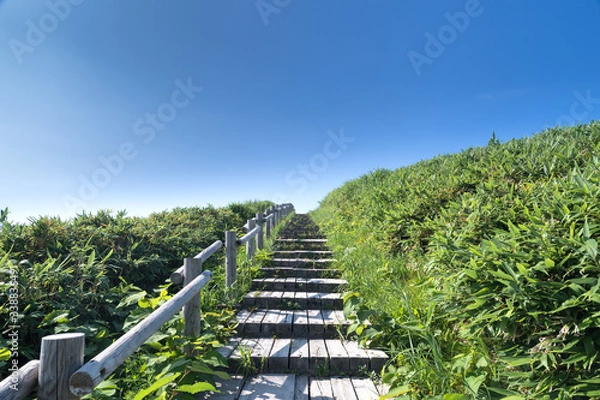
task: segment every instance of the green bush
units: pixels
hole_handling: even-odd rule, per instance
[[[344,185],[328,195],[314,215],[332,241],[354,294],[347,296],[347,314],[357,319],[350,331],[369,343],[387,348],[394,357],[383,377],[394,386],[398,398],[421,398],[453,394],[477,398],[600,398],[600,381],[597,376],[600,341],[600,294],[598,243],[600,232],[600,123],[549,130],[537,135],[500,144],[493,136],[487,147],[469,149],[457,154],[439,156],[396,171],[378,170]]]
[[[101,211],[95,214],[85,214],[68,221],[52,217],[33,218],[28,224],[10,223],[8,209],[0,212],[0,319],[4,333],[12,323],[8,289],[13,276],[17,278],[19,293],[19,365],[39,357],[39,347],[43,336],[63,332],[83,332],[86,336],[86,355],[95,355],[131,326],[131,318],[145,316],[151,308],[139,309],[145,301],[162,301],[179,289],[164,282],[182,263],[183,258],[192,257],[217,240],[223,240],[225,230],[239,230],[249,218],[271,206],[271,202],[250,201],[221,208],[209,207],[180,208],[153,214],[146,218],[128,217],[125,212]],[[231,319],[234,301],[224,288],[224,251],[219,251],[204,264],[204,268],[212,270],[215,276],[203,292],[203,308],[205,315],[206,339],[198,343],[204,354],[209,354],[232,331],[225,320]],[[147,371],[144,379],[149,380],[162,375],[165,368],[174,374],[181,373],[178,384],[187,384],[190,371],[170,371],[166,365],[182,355],[173,349],[186,338],[178,338],[173,327],[182,322],[176,316],[163,331],[173,331],[163,339],[159,347],[167,349],[168,356],[158,356],[153,352],[145,352],[129,361],[119,374],[122,395],[136,390],[142,381],[134,379],[131,369],[133,364]],[[10,355],[5,349],[0,348],[0,366],[3,370]]]

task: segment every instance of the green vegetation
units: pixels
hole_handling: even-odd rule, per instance
[[[598,241],[600,236],[600,124],[594,122],[582,126],[552,129],[531,137],[500,144],[493,136],[487,147],[468,149],[458,154],[445,155],[394,171],[378,170],[348,183],[329,194],[313,215],[328,237],[353,291],[346,296],[345,313],[356,320],[348,331],[373,346],[387,349],[393,357],[382,377],[393,386],[389,398],[410,399],[577,399],[600,398],[600,293]]]
[[[86,336],[86,360],[98,353],[177,292],[179,288],[165,281],[182,263],[183,258],[193,256],[218,239],[223,240],[224,231],[242,227],[249,218],[271,206],[271,202],[253,201],[233,204],[223,208],[181,208],[154,214],[146,218],[127,217],[124,212],[114,213],[102,211],[94,215],[81,215],[69,222],[50,217],[33,218],[29,224],[10,223],[7,209],[0,214],[0,319],[4,333],[12,323],[8,298],[11,277],[17,278],[19,291],[19,366],[38,357],[42,336],[64,332],[83,332]],[[224,287],[224,251],[220,250],[203,265],[214,272],[214,278],[202,292],[203,329],[201,338],[182,338],[183,322],[178,314],[137,353],[126,362],[109,381],[103,383],[92,397],[98,399],[129,398],[194,399],[192,393],[213,388],[214,377],[225,375],[217,369],[226,362],[216,351],[233,333],[234,308],[240,298],[249,288],[252,275],[256,270],[241,253],[238,263],[238,282],[232,290],[226,291]],[[8,375],[10,353],[3,342],[0,348],[0,365],[3,377]],[[190,342],[195,346],[199,357],[186,358],[181,349]],[[258,254],[257,259],[265,258],[266,251]]]

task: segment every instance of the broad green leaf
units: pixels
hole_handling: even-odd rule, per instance
[[[143,390],[136,394],[133,400],[143,400],[147,396],[166,385],[176,380],[182,373],[170,373],[158,380],[148,388]]]
[[[54,324],[67,322],[69,321],[68,317],[70,313],[69,311],[55,310],[46,315],[46,316],[42,321],[39,327],[43,327],[48,326]]]
[[[143,292],[134,293],[127,296],[120,301],[116,308],[118,309],[132,305],[137,303],[143,298],[147,295],[146,291],[141,291]]]
[[[207,382],[197,382],[197,383],[190,385],[182,385],[178,387],[177,387],[176,391],[179,392],[183,392],[187,393],[194,394],[207,391],[217,391],[216,387],[211,384]]]

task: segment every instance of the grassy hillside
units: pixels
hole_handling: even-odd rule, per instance
[[[385,348],[394,356],[384,375],[400,398],[440,398],[444,394],[457,394],[450,399],[473,398],[600,398],[600,360],[600,292],[598,244],[600,237],[600,123],[550,130],[532,137],[500,143],[493,137],[485,148],[470,148],[458,154],[445,155],[394,171],[378,170],[348,183],[330,193],[313,216],[329,236],[353,292],[346,296],[346,310],[356,321],[349,331],[376,346]]]
[[[9,341],[0,346],[0,378],[9,375],[8,369],[16,354],[21,367],[29,360],[38,358],[42,336],[63,332],[83,332],[86,336],[86,360],[95,355],[178,291],[179,287],[164,282],[182,263],[184,257],[194,256],[216,240],[223,240],[225,230],[239,230],[248,220],[274,203],[261,201],[231,204],[227,207],[181,208],[153,214],[146,218],[128,217],[123,213],[101,212],[83,215],[68,221],[47,217],[33,219],[27,224],[10,223],[8,211],[0,212],[0,318],[4,338],[13,325],[18,325],[18,351],[11,356]],[[211,381],[215,374],[211,368],[220,365],[213,350],[234,330],[229,321],[234,316],[235,294],[224,290],[224,251],[219,251],[204,264],[204,268],[213,271],[214,277],[203,292],[203,336],[194,342],[200,352],[196,360],[184,359],[181,350],[189,338],[181,337],[182,321],[178,314],[156,334],[151,343],[128,360],[94,398],[131,398],[143,388],[153,385],[158,378],[168,374],[180,386],[198,381]],[[248,280],[251,270],[246,262],[240,262],[238,284]],[[11,285],[18,287],[18,316],[12,307]],[[156,387],[157,399],[167,395],[164,387]],[[173,395],[173,384],[168,380],[168,394]],[[180,394],[177,398],[194,398]]]

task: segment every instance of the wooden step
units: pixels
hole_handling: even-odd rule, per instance
[[[301,239],[295,238],[289,238],[287,239],[276,239],[275,242],[278,243],[296,243],[309,244],[307,243],[314,244],[325,244],[327,243],[327,239],[321,238],[305,238]]]
[[[221,348],[219,352],[229,360],[229,371],[236,373],[243,372],[244,364],[247,370],[250,365],[254,371],[263,372],[288,372],[313,375],[358,375],[362,372],[370,370],[380,372],[388,359],[387,355],[379,350],[363,349],[355,342],[336,339],[273,338],[236,338],[233,345]]]
[[[197,395],[196,399],[201,400],[255,400],[260,399],[283,400],[335,399],[344,400],[377,400],[381,396],[387,393],[388,388],[373,382],[370,378],[356,377],[313,377],[306,375],[280,374],[262,374],[255,376],[247,377],[243,375],[235,375],[227,380],[217,379],[216,386],[220,393],[206,392]]]
[[[311,238],[307,239],[275,239],[275,250],[329,250],[326,239],[318,239]]]
[[[252,282],[252,290],[273,291],[297,291],[320,292],[339,292],[342,286],[347,285],[347,281],[342,279],[326,278],[306,278],[288,277],[286,278],[264,278],[254,279]]]
[[[317,251],[315,250],[289,250],[287,251],[284,250],[280,251],[274,251],[274,258],[277,259],[289,258],[294,259],[333,259],[333,252],[328,250]]]
[[[304,259],[300,258],[296,259],[288,258],[273,258],[271,262],[272,267],[283,267],[306,268],[328,268],[337,260],[333,259]]]
[[[252,338],[265,337],[290,338],[340,338],[340,332],[345,332],[350,323],[344,316],[342,310],[320,310],[316,309],[304,310],[273,310],[261,309],[249,310],[245,309],[238,312],[236,318],[238,325],[236,329],[239,336]]]
[[[278,278],[294,277],[301,278],[333,278],[341,276],[340,270],[323,268],[321,269],[316,268],[312,269],[302,268],[280,267],[278,268],[260,268],[261,275],[265,277]]]
[[[247,308],[291,309],[296,309],[300,310],[305,309],[342,309],[343,305],[343,301],[342,294],[338,293],[316,292],[310,292],[302,291],[298,292],[288,291],[255,291],[247,294],[242,301],[242,307]]]

